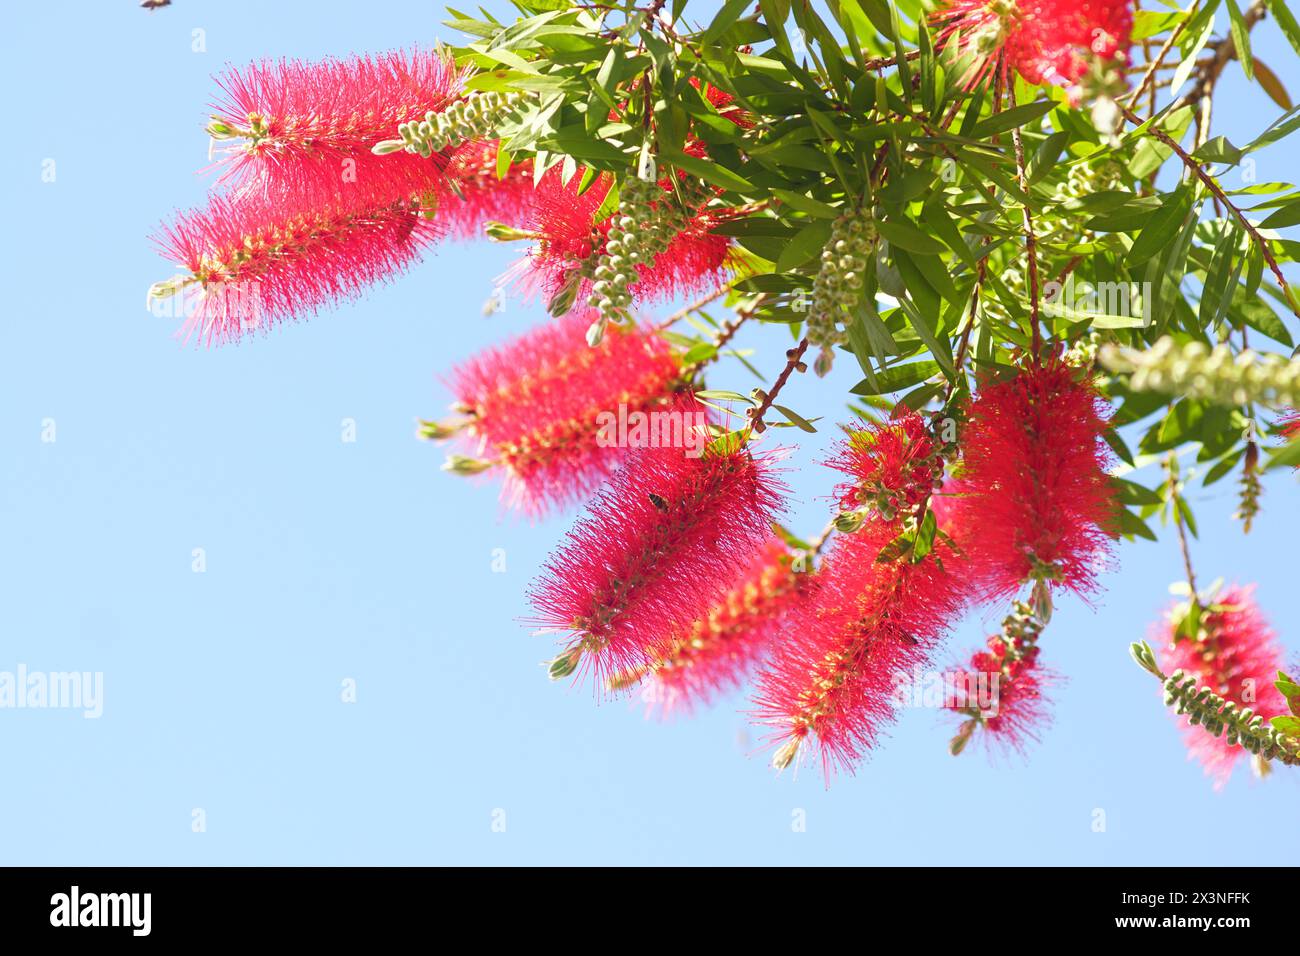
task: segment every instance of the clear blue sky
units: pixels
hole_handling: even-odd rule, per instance
[[[483,319],[479,307],[516,251],[486,244],[441,248],[410,275],[354,304],[223,351],[184,350],[143,306],[145,287],[172,272],[145,240],[162,216],[203,199],[210,74],[257,57],[379,51],[448,37],[436,5],[181,0],[151,16],[128,0],[7,6],[0,19],[8,146],[0,155],[8,227],[0,239],[6,303],[0,352],[0,669],[103,671],[105,713],[1,710],[0,864],[834,863],[839,864],[1294,863],[1300,851],[1296,774],[1282,770],[1260,785],[1242,768],[1223,794],[1189,761],[1152,680],[1130,663],[1125,649],[1155,619],[1180,571],[1173,541],[1126,546],[1097,609],[1066,601],[1043,642],[1046,659],[1071,678],[1056,696],[1056,725],[1027,762],[946,755],[950,724],[930,711],[910,711],[875,759],[824,791],[818,772],[776,779],[748,740],[741,697],[691,721],[660,726],[621,701],[596,707],[586,692],[548,683],[539,665],[551,648],[522,625],[525,588],[569,519],[533,526],[500,517],[494,489],[439,473],[440,451],[413,438],[415,417],[439,414],[450,399],[436,377],[454,362],[543,318],[539,309],[511,301],[505,314]],[[1295,656],[1300,646],[1294,558],[1300,491],[1290,474],[1269,479],[1262,521],[1247,540],[1232,520],[1232,483],[1196,495],[1203,527],[1196,553],[1201,575],[1259,582],[1258,598]],[[797,528],[820,527],[831,474],[816,463],[831,428],[796,450]],[[1242,143],[1276,114],[1231,66],[1216,129]],[[829,382],[801,376],[787,395],[802,412],[837,417],[852,372],[847,361]],[[1271,23],[1262,25],[1256,51],[1300,94],[1300,71]],[[1277,151],[1260,156],[1259,181],[1295,178],[1295,159]],[[976,644],[999,616],[993,611],[952,635],[952,658]],[[770,370],[787,344],[775,328],[747,338]],[[751,387],[745,371],[728,366],[713,387]],[[492,573],[492,549],[505,548],[507,573]],[[357,703],[341,703],[341,683],[356,680]],[[206,53],[192,53],[193,29],[205,30]],[[356,442],[341,441],[342,420],[356,421]],[[206,551],[206,572],[191,571],[193,549]],[[206,812],[206,833],[191,832],[195,808]],[[44,160],[55,159],[55,182],[41,182]],[[57,441],[41,442],[46,419],[53,419]],[[1094,810],[1105,811],[1106,832],[1093,832]],[[806,832],[792,832],[796,811],[806,813]]]

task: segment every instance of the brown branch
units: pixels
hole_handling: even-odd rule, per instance
[[[727,294],[730,290],[730,285],[725,285],[702,297],[674,313],[661,322],[654,326],[654,331],[661,331],[670,327],[694,312],[698,311]]]
[[[762,433],[766,428],[763,418],[796,368],[801,371],[807,368],[802,359],[809,345],[809,339],[805,336],[796,347],[787,351],[787,363],[769,391],[758,390],[762,397],[759,407],[747,409],[747,414],[750,419],[750,427],[757,433]]]
[[[1270,270],[1276,279],[1293,313],[1300,318],[1300,310],[1288,284],[1266,240],[1250,222],[1236,205],[1231,202],[1213,177],[1168,134],[1152,125],[1146,132],[1171,149],[1191,172],[1206,186],[1217,201],[1230,211],[1257,245]],[[1124,106],[1120,106],[1121,113],[1137,127],[1144,122]]]
[[[1190,549],[1179,504],[1181,496],[1178,490],[1179,469],[1176,452],[1171,451],[1166,460],[1168,498],[1178,536],[1187,583],[1191,591],[1190,599],[1195,610],[1199,611],[1199,592],[1197,587],[1190,553]]]
[[[1190,10],[1188,16],[1177,25],[1170,33],[1154,60],[1150,62],[1140,84],[1129,97],[1126,105],[1131,108],[1139,99],[1156,72],[1161,69],[1165,58],[1172,49],[1178,38],[1199,9],[1199,0]]]
[[[895,56],[884,57],[868,58],[864,60],[863,66],[866,71],[875,71],[898,65],[898,58]],[[905,53],[904,61],[911,61],[919,58],[921,54],[919,49]]]

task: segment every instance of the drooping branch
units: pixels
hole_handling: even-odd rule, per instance
[[[1266,723],[1262,715],[1227,700],[1209,687],[1198,687],[1197,679],[1179,670],[1168,676],[1161,671],[1152,648],[1145,641],[1130,644],[1130,653],[1138,665],[1162,681],[1165,691],[1165,705],[1174,709],[1175,713],[1187,716],[1189,724],[1202,726],[1206,732],[1215,737],[1225,734],[1228,745],[1239,745],[1264,760],[1276,760],[1287,766],[1300,765],[1300,740],[1279,731]]]
[[[1226,195],[1213,176],[1169,135],[1152,124],[1145,132],[1173,151],[1190,171],[1205,185],[1218,202],[1231,213],[1255,243],[1269,268],[1278,282],[1292,312],[1300,318],[1300,308],[1272,252],[1268,242],[1242,212]],[[1127,108],[1121,105],[1120,109],[1125,118],[1136,126],[1142,126],[1144,121]]]

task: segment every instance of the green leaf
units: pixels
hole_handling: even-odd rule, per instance
[[[1202,481],[1203,485],[1208,486],[1217,482],[1227,475],[1231,473],[1244,456],[1245,448],[1239,448],[1216,462],[1206,473]]]
[[[749,181],[720,165],[709,160],[692,156],[677,150],[661,150],[661,159],[682,170],[728,190],[743,193],[753,193],[756,189]]]
[[[947,247],[942,243],[928,235],[910,222],[905,220],[882,220],[876,219],[875,224],[878,233],[893,245],[912,252],[935,254],[945,252]]]
[[[771,407],[776,409],[790,422],[805,432],[816,433],[816,428],[807,420],[787,407],[773,403]]]
[[[1125,258],[1125,262],[1130,268],[1143,262],[1167,246],[1181,228],[1192,204],[1192,191],[1187,188],[1180,188],[1174,192],[1166,195],[1159,210],[1150,216]]]
[[[1285,0],[1268,0],[1267,7],[1296,53],[1300,55],[1300,25],[1289,9]]]
[[[1236,0],[1226,0],[1230,18],[1230,31],[1236,56],[1240,63],[1247,80],[1254,80],[1254,75],[1250,44],[1249,30]]]
[[[693,393],[696,397],[710,400],[721,401],[742,401],[752,405],[755,404],[754,400],[749,396],[737,392],[724,390],[700,390]]]
[[[1120,501],[1129,505],[1141,506],[1161,503],[1163,499],[1154,491],[1135,482],[1119,478],[1111,479],[1116,485]]]
[[[1270,450],[1266,468],[1270,470],[1275,468],[1300,466],[1300,440],[1293,440],[1279,449]]]
[[[1001,133],[1024,126],[1043,116],[1058,106],[1055,101],[1048,99],[1024,104],[1008,110],[1004,110],[977,124],[967,137],[976,140],[984,140]]]
[[[824,219],[818,219],[809,223],[799,230],[785,247],[775,263],[776,272],[790,272],[812,259],[825,247],[831,236],[832,223]]]
[[[876,371],[874,381],[865,379],[849,390],[854,394],[863,395],[875,395],[898,391],[915,385],[932,377],[940,372],[940,366],[935,362],[928,359],[889,367]]]
[[[684,365],[692,365],[712,358],[717,355],[718,349],[712,342],[703,342],[697,344],[691,348],[683,355],[681,360]]]
[[[774,532],[791,550],[802,551],[810,551],[812,547],[811,543],[794,535],[789,529],[779,523],[773,522],[772,527]]]
[[[1237,148],[1224,136],[1220,135],[1206,142],[1192,154],[1194,158],[1204,162],[1223,163],[1234,166],[1240,162],[1244,154],[1242,150]]]
[[[772,191],[783,203],[807,214],[833,220],[839,217],[841,210],[801,193],[791,190],[773,187]]]
[[[911,561],[916,564],[931,552],[937,529],[937,520],[932,510],[927,510],[916,533],[913,545]]]
[[[751,0],[727,0],[704,32],[701,38],[704,44],[709,44],[715,41],[734,25],[736,21],[746,10],[751,4]]]
[[[1070,140],[1070,133],[1066,131],[1057,131],[1046,137],[1035,154],[1027,165],[1027,177],[1030,183],[1034,183],[1045,177],[1055,166],[1063,150]]]
[[[1293,715],[1300,716],[1300,685],[1281,675],[1274,685],[1279,692],[1286,698],[1289,709]]]
[[[1270,722],[1272,727],[1278,732],[1291,737],[1300,737],[1300,717],[1292,716],[1274,716]]]
[[[1121,535],[1131,538],[1141,537],[1154,542],[1159,539],[1146,523],[1127,509],[1120,509],[1118,513],[1118,529]]]
[[[1204,13],[1196,18],[1205,20],[1202,30],[1173,74],[1169,91],[1171,96],[1177,96],[1181,88],[1194,70],[1197,58],[1213,34],[1215,25],[1212,13]],[[1189,25],[1194,25],[1196,21],[1192,20]]]
[[[1282,206],[1258,224],[1263,228],[1278,229],[1300,224],[1300,198]]]

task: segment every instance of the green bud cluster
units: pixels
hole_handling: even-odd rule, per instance
[[[868,262],[877,236],[869,212],[855,209],[837,218],[833,223],[830,239],[821,254],[820,267],[814,282],[807,326],[810,344],[821,348],[813,367],[819,377],[830,371],[834,356],[834,347],[847,341],[847,334],[839,325],[861,301]]]
[[[1239,492],[1239,506],[1233,517],[1242,522],[1244,533],[1250,533],[1254,520],[1261,510],[1260,500],[1263,490],[1258,471],[1259,447],[1255,441],[1248,441],[1245,450]]]
[[[652,264],[656,258],[688,224],[690,217],[655,181],[637,177],[626,180],[620,188],[618,207],[612,216],[604,247],[600,254],[579,267],[578,274],[594,280],[588,304],[598,309],[599,317],[589,333],[588,340],[593,346],[599,343],[607,322],[630,322],[629,308],[633,299],[629,288],[639,280],[638,266]]]
[[[1101,161],[1075,164],[1069,168],[1065,182],[1055,189],[1051,202],[1035,215],[1035,226],[1039,238],[1049,238],[1055,233],[1070,233],[1069,238],[1077,238],[1082,231],[1078,227],[1080,217],[1088,218],[1079,212],[1062,208],[1069,203],[1078,201],[1097,193],[1115,189],[1121,182],[1124,172],[1123,166],[1114,160],[1106,159]]]
[[[1066,364],[1076,368],[1089,368],[1094,365],[1097,355],[1102,343],[1102,335],[1096,331],[1092,331],[1086,336],[1073,343],[1063,356],[1063,360]]]
[[[1300,361],[1292,361],[1277,355],[1244,350],[1234,356],[1226,345],[1220,344],[1212,348],[1201,342],[1179,344],[1166,335],[1145,351],[1107,344],[1099,353],[1100,363],[1111,371],[1131,375],[1129,387],[1135,391],[1147,391],[1178,395],[1234,407],[1254,402],[1272,406],[1300,405]]]
[[[1200,725],[1213,736],[1225,735],[1228,745],[1240,745],[1251,753],[1266,760],[1277,759],[1285,765],[1300,764],[1300,742],[1267,725],[1264,718],[1249,708],[1239,708],[1237,704],[1222,697],[1208,687],[1199,687],[1195,676],[1187,675],[1180,668],[1164,680],[1165,705],[1173,708],[1177,714],[1186,716],[1191,725]]]
[[[434,153],[465,142],[488,137],[504,122],[517,116],[531,97],[530,93],[485,91],[471,93],[464,99],[458,100],[441,112],[428,111],[423,120],[403,123],[398,128],[400,139],[383,141],[372,148],[373,152],[380,155],[403,150],[427,157]]]

